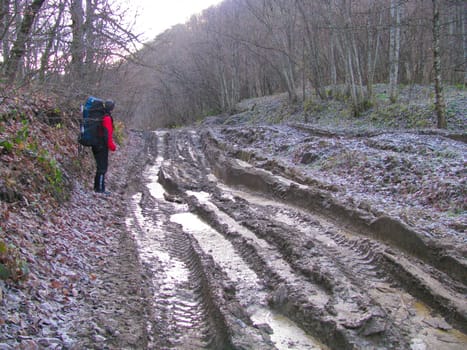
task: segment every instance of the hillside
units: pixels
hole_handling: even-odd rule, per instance
[[[327,87],[329,99],[322,102],[307,91],[305,103],[289,108],[286,94],[249,99],[239,102],[233,115],[220,119],[223,125],[254,124],[273,124],[287,122],[307,123],[315,127],[368,132],[382,130],[390,130],[394,131],[436,129],[436,119],[434,111],[434,92],[432,87],[416,85],[400,87],[398,100],[395,104],[390,102],[388,92],[388,85],[378,84],[373,87],[375,98],[373,104],[358,117],[352,117],[348,98],[342,85],[335,88]],[[445,87],[446,110],[448,121],[447,132],[462,134],[466,133],[465,117],[467,113],[467,94],[465,88]]]
[[[281,348],[271,340],[271,325],[251,322],[248,309],[238,295],[250,303],[265,292],[270,308],[293,320],[306,332],[319,340],[316,348],[348,348],[393,342],[393,348],[406,348],[407,344],[439,344],[458,350],[466,344],[465,306],[454,297],[465,292],[466,217],[466,90],[447,89],[449,130],[435,130],[430,88],[416,87],[402,90],[399,104],[390,105],[382,85],[377,88],[378,104],[358,118],[349,117],[345,101],[310,102],[289,109],[284,95],[241,101],[235,114],[208,118],[198,126],[152,133],[131,131],[111,159],[108,186],[113,194],[101,197],[90,190],[94,170],[90,153],[79,153],[76,140],[75,110],[61,105],[55,97],[18,95],[2,102],[0,131],[0,274],[0,347],[5,348],[137,348],[204,348],[206,338],[233,348]],[[265,289],[258,290],[231,280],[231,272],[209,241],[183,231],[171,219],[185,211],[196,214],[231,241],[248,266],[258,274]],[[172,314],[170,305],[182,297],[187,306],[194,291],[201,292],[208,306],[199,305],[207,319],[192,321],[188,330]],[[176,285],[179,260],[197,269],[186,274],[197,277],[189,282]],[[410,304],[420,302],[432,311],[421,324]],[[303,303],[304,291],[334,300],[321,309],[319,300]],[[267,249],[255,238],[244,238],[238,223],[269,243]],[[202,198],[207,191],[218,208],[231,216],[236,223],[228,220]],[[391,295],[399,295],[405,302],[404,310],[396,310]],[[378,286],[370,296],[362,286],[376,278]],[[389,237],[387,227],[406,232],[408,236]],[[292,278],[273,269],[290,264]],[[353,258],[369,268],[357,275]],[[166,271],[164,254],[170,255],[175,267]],[[294,207],[313,208],[311,219]],[[341,311],[352,310],[354,318],[343,321]],[[160,229],[166,233],[157,239],[146,234]],[[316,237],[300,230],[317,226]],[[276,267],[265,263],[269,255],[274,256]],[[303,291],[288,280],[302,280]],[[209,330],[204,338],[198,336],[197,328]],[[316,327],[327,322],[335,323],[336,327]],[[393,255],[404,258],[406,262],[390,260]],[[381,274],[390,276],[388,281],[378,279]],[[264,196],[262,204],[255,196]],[[285,206],[274,207],[281,200]],[[172,336],[186,333],[186,338]],[[191,257],[181,256],[187,250]],[[322,330],[312,333],[310,327]]]
[[[465,145],[467,138],[467,91],[448,87],[446,96],[449,125],[447,130],[436,129],[436,120],[432,104],[433,92],[429,87],[414,86],[401,89],[399,103],[391,104],[386,93],[386,86],[379,85],[374,88],[377,99],[374,106],[358,117],[352,117],[345,101],[333,100],[321,102],[308,101],[302,106],[288,108],[286,95],[266,97],[242,101],[238,106],[238,113],[228,116],[207,118],[206,125],[222,125],[221,138],[233,145],[232,153],[262,168],[278,167],[290,172],[290,176],[311,178],[314,185],[324,189],[329,189],[343,200],[355,201],[352,205],[374,211],[402,217],[405,222],[427,228],[432,233],[443,236],[456,236],[465,241],[466,218]]]

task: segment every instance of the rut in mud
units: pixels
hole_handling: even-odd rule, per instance
[[[126,224],[136,243],[147,284],[148,306],[147,334],[149,348],[184,349],[464,349],[467,341],[465,266],[460,259],[444,248],[431,243],[403,224],[389,217],[369,218],[367,213],[350,209],[336,201],[323,190],[285,177],[283,169],[260,169],[232,156],[227,145],[212,132],[195,133],[191,128],[174,131],[162,131],[142,134],[145,145],[139,158],[146,162],[139,181],[132,185]]]

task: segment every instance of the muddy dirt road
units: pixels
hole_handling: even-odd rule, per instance
[[[183,129],[138,134],[143,145],[133,168],[135,182],[130,185],[130,201],[125,226],[134,238],[147,284],[147,348],[157,349],[465,349],[467,345],[466,265],[460,253],[421,234],[415,229],[385,215],[376,217],[367,211],[346,206],[331,196],[332,190],[294,176],[285,168],[262,158],[263,168],[248,163],[249,157],[232,151],[233,142],[239,142],[239,137],[228,138],[214,132]]]

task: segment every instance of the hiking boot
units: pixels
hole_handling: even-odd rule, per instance
[[[106,191],[95,191],[96,194],[109,195],[112,193],[109,191],[104,190]]]

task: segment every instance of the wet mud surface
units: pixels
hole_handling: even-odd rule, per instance
[[[309,164],[331,149],[324,146],[356,141],[372,148],[391,148],[390,136],[365,136],[319,135],[298,129],[290,130],[221,128],[204,130],[186,129],[132,134],[141,145],[131,170],[133,176],[126,189],[128,198],[125,215],[125,230],[138,258],[137,267],[141,272],[139,296],[145,302],[141,309],[144,329],[138,329],[139,347],[153,349],[464,349],[467,343],[467,322],[465,242],[465,232],[442,215],[428,235],[423,217],[404,220],[397,205],[377,205],[383,194],[368,196],[356,191],[356,186],[339,182],[335,172],[322,179],[297,167],[282,153],[279,161],[274,156],[279,151],[297,157],[286,145],[293,144],[291,137],[273,138],[279,134],[310,138],[307,151],[300,153],[300,164]]]

